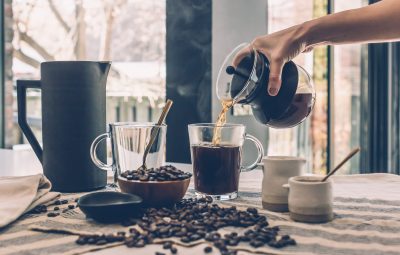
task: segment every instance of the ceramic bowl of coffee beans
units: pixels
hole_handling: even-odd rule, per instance
[[[145,170],[133,170],[122,172],[118,178],[119,186],[122,192],[139,195],[143,200],[144,205],[149,206],[161,206],[174,204],[183,198],[189,185],[192,174],[187,172],[184,172],[171,165],[163,166],[157,168],[153,168]]]

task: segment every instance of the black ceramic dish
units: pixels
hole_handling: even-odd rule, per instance
[[[86,216],[100,222],[117,222],[128,218],[132,218],[139,217],[141,213],[142,198],[136,195],[117,192],[107,191],[109,192],[95,192],[82,196],[78,201],[79,208],[86,214]]]

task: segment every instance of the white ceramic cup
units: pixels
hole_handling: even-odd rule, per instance
[[[287,183],[289,178],[295,176],[299,176],[303,174],[303,169],[306,162],[304,158],[288,156],[268,156],[263,158],[263,167],[262,196],[262,202],[263,208],[271,211],[280,212],[288,212],[288,189],[283,188],[282,185]]]
[[[325,182],[321,182],[324,176],[312,175],[314,176],[301,176],[291,177],[288,184],[282,186],[289,189],[289,199],[288,197],[290,215],[291,219],[295,221],[314,223],[321,223],[331,221],[333,218],[333,207],[332,184],[332,180],[328,178]]]

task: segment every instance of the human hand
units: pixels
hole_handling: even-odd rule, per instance
[[[232,63],[235,68],[245,56],[251,53],[253,49],[257,50],[266,56],[270,63],[270,72],[268,86],[268,93],[272,96],[276,96],[278,93],[281,86],[281,75],[284,64],[292,59],[302,52],[307,52],[313,49],[311,47],[307,47],[307,43],[303,38],[302,25],[298,25],[273,33],[255,38],[250,44],[237,53]]]

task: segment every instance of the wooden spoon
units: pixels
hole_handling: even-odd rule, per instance
[[[138,169],[146,170],[147,169],[146,162],[147,156],[158,134],[160,127],[159,127],[164,121],[173,103],[173,101],[168,99],[164,107],[156,125],[152,130],[151,135],[149,142],[146,147],[143,157],[142,166],[141,165]]]
[[[321,182],[324,182],[331,176],[339,169],[350,159],[362,149],[359,147],[354,149],[336,166],[326,177],[323,178]]]

